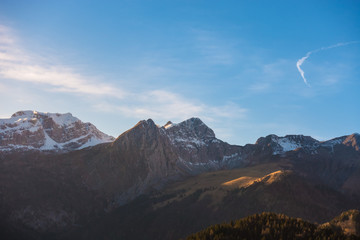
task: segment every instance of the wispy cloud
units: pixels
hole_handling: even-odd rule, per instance
[[[189,98],[165,89],[160,89],[155,86],[142,84],[140,89],[132,90],[129,88],[119,87],[105,83],[96,78],[87,77],[70,67],[59,64],[45,58],[40,58],[28,51],[24,50],[12,29],[0,25],[0,79],[11,80],[33,84],[47,91],[54,91],[83,96],[98,96],[90,104],[98,110],[120,114],[130,118],[141,119],[152,118],[158,121],[165,121],[169,120],[180,121],[193,116],[201,117],[206,121],[214,121],[219,118],[241,118],[245,116],[247,110],[232,103],[214,106],[203,103],[195,99]],[[139,74],[142,78],[149,75],[143,72],[152,72],[156,77],[159,73],[166,73],[167,70],[160,67],[153,69],[151,67],[141,66],[142,71]],[[128,82],[132,82],[136,85],[136,76],[128,77],[128,72],[124,72],[121,78],[129,78]]]
[[[38,58],[32,54],[22,49],[12,29],[2,25],[0,25],[0,77],[6,79],[35,83],[36,84],[44,84],[50,91],[57,91],[75,93],[97,95],[105,95],[119,98],[123,98],[126,94],[123,90],[115,87],[108,84],[100,83],[94,80],[92,81],[78,73],[74,69],[49,62],[43,59]]]
[[[157,121],[181,121],[187,118],[197,116],[208,122],[214,122],[218,118],[232,118],[237,119],[245,117],[248,110],[240,107],[232,102],[221,106],[210,106],[197,101],[187,99],[180,95],[164,90],[155,90],[151,91],[140,93],[136,96],[131,97],[132,101],[125,104],[117,104],[105,102],[95,104],[94,106],[100,111],[118,111],[123,115],[129,117],[134,117],[139,119],[143,119],[151,117]]]
[[[351,42],[338,43],[334,45],[329,46],[320,48],[312,51],[310,51],[303,57],[298,60],[296,64],[298,70],[301,76],[302,77],[305,84],[310,87],[310,85],[305,77],[305,74],[301,67],[304,62],[309,58],[311,54],[321,51],[330,49],[343,46],[350,45],[348,44],[360,43],[359,41],[349,41]]]

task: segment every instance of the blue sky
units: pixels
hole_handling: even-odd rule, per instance
[[[0,8],[0,118],[7,118],[17,110],[35,110],[45,112],[71,113],[82,120],[91,122],[104,132],[116,137],[142,119],[152,118],[157,124],[164,125],[168,120],[179,122],[193,116],[199,117],[214,130],[218,138],[233,144],[254,143],[258,137],[269,135],[304,134],[323,140],[360,131],[360,96],[360,1],[141,1],[13,1],[1,0]],[[308,84],[305,83],[297,67],[297,62],[309,54],[300,65]]]

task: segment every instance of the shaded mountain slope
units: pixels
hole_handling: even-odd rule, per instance
[[[294,217],[299,217],[314,222],[320,222],[330,221],[333,217],[350,208],[360,208],[360,202],[358,197],[351,197],[341,192],[320,183],[311,181],[297,174],[291,163],[279,161],[245,168],[206,173],[169,185],[162,191],[144,195],[106,215],[95,220],[87,226],[63,237],[67,239],[75,238],[82,239],[139,239],[164,239],[178,239],[209,225],[228,221],[264,211],[268,211],[285,214]],[[234,180],[238,180],[241,176],[249,181],[245,184],[239,181],[231,185],[224,184]]]

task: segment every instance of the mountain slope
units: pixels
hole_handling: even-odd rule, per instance
[[[96,219],[87,226],[68,235],[63,239],[70,239],[74,238],[81,239],[143,239],[145,235],[147,239],[180,239],[209,225],[228,221],[264,211],[283,213],[292,217],[299,217],[314,222],[323,222],[328,221],[343,211],[353,208],[360,208],[360,197],[352,196],[337,190],[318,181],[314,182],[301,175],[289,161],[277,161],[243,168],[204,173],[169,185],[163,190],[144,195],[115,210],[106,216]],[[225,184],[242,178],[248,181],[238,181],[232,184]]]
[[[74,151],[0,151],[0,212],[3,217],[4,225],[12,227],[21,226],[21,232],[25,229],[42,234],[56,234],[72,230],[81,235],[91,232],[88,237],[97,236],[93,231],[103,232],[104,227],[111,235],[114,230],[109,226],[119,229],[118,236],[127,236],[135,224],[141,222],[144,227],[143,231],[156,238],[152,230],[165,219],[164,230],[165,238],[180,237],[179,233],[191,233],[209,224],[245,216],[260,211],[271,211],[284,212],[290,215],[317,221],[327,220],[344,210],[358,207],[359,197],[359,189],[360,155],[358,147],[358,133],[325,142],[320,142],[310,137],[295,135],[280,137],[272,135],[259,139],[256,143],[243,146],[230,145],[216,138],[214,132],[198,118],[192,118],[177,124],[169,123],[162,127],[156,125],[151,119],[140,121],[131,129],[122,134],[114,141]],[[45,116],[38,119],[40,123],[57,121]],[[43,127],[38,127],[55,138],[56,134]],[[99,217],[106,225],[90,223]],[[181,219],[181,226],[170,216],[176,216]],[[37,145],[29,144],[34,149],[42,149]],[[22,113],[17,117],[25,119]],[[78,229],[79,224],[86,227]],[[194,215],[199,216],[194,221]]]

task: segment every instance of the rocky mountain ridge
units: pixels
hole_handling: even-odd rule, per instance
[[[192,118],[177,124],[169,122],[164,126],[158,126],[150,119],[141,121],[114,140],[87,148],[81,149],[84,145],[72,148],[81,150],[73,151],[69,148],[61,148],[65,151],[42,151],[42,146],[24,135],[19,134],[29,141],[27,151],[16,148],[0,152],[0,195],[1,205],[0,212],[7,225],[16,226],[21,225],[38,232],[59,232],[85,222],[95,216],[112,212],[125,204],[131,203],[137,197],[155,191],[160,191],[170,183],[185,180],[192,176],[213,171],[239,169],[266,163],[280,162],[279,169],[273,169],[277,174],[256,176],[256,184],[251,186],[257,189],[255,196],[261,194],[262,184],[268,185],[268,179],[275,179],[282,190],[287,186],[281,179],[292,179],[296,184],[306,178],[306,184],[302,184],[304,191],[319,191],[314,187],[307,187],[312,181],[332,189],[336,194],[331,195],[340,199],[351,194],[360,196],[360,168],[359,133],[322,142],[306,136],[294,135],[279,137],[275,135],[259,138],[256,143],[243,146],[231,145],[216,138],[215,133],[198,118]],[[11,120],[19,119],[31,127],[24,131],[33,132],[41,136],[41,130],[56,140],[60,136],[59,142],[73,141],[76,131],[80,130],[80,136],[88,136],[90,127],[86,127],[69,115],[50,116],[27,112],[14,115]],[[5,122],[6,127],[2,128],[1,134],[17,129],[19,125],[13,125],[9,122]],[[0,143],[5,148],[12,144],[6,139]],[[271,183],[268,192],[279,191]],[[57,135],[59,133],[72,133],[69,135]],[[23,137],[12,137],[13,141]],[[279,199],[284,195],[278,194]],[[294,174],[282,175],[290,172]]]
[[[63,114],[55,113],[43,113],[35,111],[18,111],[12,115],[10,119],[0,119],[0,151],[28,150],[53,151],[72,151],[107,142],[111,142],[116,139],[103,133],[90,123],[84,123],[70,113]],[[170,121],[162,127],[157,125],[150,119],[141,121],[136,125],[147,123],[152,127],[156,126],[162,135],[166,135],[172,145],[180,151],[185,159],[189,166],[198,164],[209,165],[209,159],[211,164],[222,162],[238,162],[243,151],[246,147],[231,145],[238,148],[219,153],[219,147],[231,146],[230,145],[216,138],[215,133],[198,118],[191,118],[179,123],[173,123]],[[273,155],[283,154],[301,148],[314,153],[319,148],[323,147],[333,149],[335,146],[340,144],[353,147],[359,152],[360,140],[360,134],[355,133],[351,135],[339,137],[325,141],[319,141],[309,136],[299,135],[288,135],[281,137],[273,134],[260,138],[256,141],[255,145],[261,146],[263,152],[264,150],[272,151]],[[214,153],[212,151],[212,157],[204,156],[203,147],[217,148],[217,156],[213,157]],[[199,162],[198,160],[192,161],[192,159],[198,159],[199,157],[203,159]],[[219,161],[220,154],[223,159]],[[136,129],[135,127],[128,131]]]
[[[293,152],[305,152],[311,155],[317,155],[319,150],[334,153],[334,148],[345,147],[349,147],[359,152],[360,134],[356,133],[324,141],[319,141],[309,136],[299,135],[288,135],[280,137],[273,134],[265,137],[260,137],[255,144],[248,144],[244,146],[234,145],[229,144],[217,138],[211,128],[210,128],[198,118],[191,118],[179,123],[173,123],[170,121],[163,126],[156,125],[152,119],[142,120],[131,129],[124,133],[128,134],[133,131],[135,136],[139,130],[144,131],[148,131],[145,129],[152,129],[152,134],[156,135],[161,135],[166,144],[171,151],[176,153],[176,165],[188,173],[197,174],[204,171],[226,169],[246,166],[250,164],[256,164],[256,158],[263,155],[284,156]],[[140,139],[142,143],[146,142],[145,139]],[[123,135],[120,135],[118,139],[122,139]],[[147,139],[153,139],[151,135]]]

